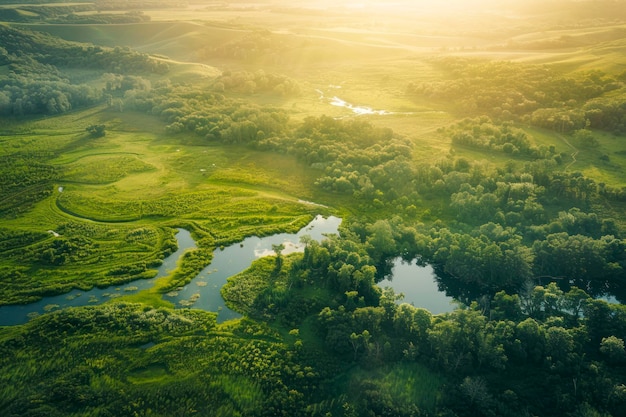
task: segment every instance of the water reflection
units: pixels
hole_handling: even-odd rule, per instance
[[[439,314],[453,311],[457,306],[453,297],[439,285],[434,268],[430,265],[419,265],[415,260],[408,262],[404,261],[400,258],[391,259],[391,266],[389,276],[378,283],[381,288],[392,287],[396,293],[404,293],[404,298],[400,302],[410,303],[416,307],[424,308],[435,314]]]
[[[546,286],[554,281],[562,291],[567,292],[571,290],[574,286],[583,290],[593,298],[600,299],[612,303],[619,303],[626,299],[626,291],[617,283],[607,281],[571,280],[548,278],[536,278],[531,284],[532,286],[537,285]],[[442,266],[434,265],[435,278],[439,289],[460,302],[465,305],[469,305],[474,301],[482,300],[486,298],[491,300],[498,290],[482,287],[474,283],[468,283],[445,272]],[[525,283],[520,283],[519,287],[515,287],[503,288],[509,294],[519,294],[524,291]]]
[[[304,250],[304,245],[300,244],[300,237],[307,235],[316,240],[321,241],[326,234],[338,233],[338,228],[342,219],[333,216],[326,218],[318,215],[314,220],[295,234],[283,233],[265,237],[249,237],[239,243],[220,249],[215,250],[211,264],[199,273],[189,284],[175,292],[166,294],[164,298],[177,304],[178,308],[191,307],[208,311],[218,312],[217,322],[221,322],[240,317],[240,314],[228,308],[219,291],[226,282],[227,278],[237,274],[248,268],[254,260],[264,256],[275,255],[271,245],[283,244],[285,248],[281,253],[286,254]]]

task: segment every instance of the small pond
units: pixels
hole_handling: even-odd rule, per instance
[[[445,292],[440,290],[436,278],[436,274],[430,265],[418,266],[414,260],[408,263],[400,258],[395,258],[393,262],[392,272],[389,277],[379,282],[378,285],[382,288],[389,287],[393,288],[396,294],[403,293],[405,297],[398,303],[408,303],[418,307],[427,309],[433,314],[439,314],[453,311],[457,307],[452,297],[447,296]]]

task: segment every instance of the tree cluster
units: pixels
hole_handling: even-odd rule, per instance
[[[100,102],[103,98],[102,91],[92,85],[73,81],[71,76],[65,73],[65,69],[72,68],[95,71],[94,78],[107,72],[130,74],[139,73],[163,73],[167,71],[167,64],[126,48],[108,48],[65,41],[46,34],[0,25],[0,37],[4,40],[0,50],[0,65],[7,65],[8,71],[0,76],[0,114],[20,116],[34,114],[57,114]]]
[[[275,65],[280,63],[284,59],[281,57],[298,47],[297,46],[286,42],[281,35],[271,33],[270,31],[260,30],[246,32],[241,36],[230,41],[217,44],[213,46],[202,49],[198,52],[199,57],[206,59],[211,59],[220,58],[241,61],[247,63],[254,63],[263,62]]]
[[[488,151],[496,151],[501,152],[515,156],[521,155],[535,159],[548,159],[557,155],[553,145],[550,149],[543,146],[535,146],[531,141],[527,133],[522,129],[514,127],[512,123],[494,123],[489,117],[483,116],[475,119],[465,119],[460,122],[446,128],[445,133],[451,138],[453,145],[462,145]]]
[[[282,96],[299,96],[303,92],[299,82],[295,80],[280,74],[267,73],[262,70],[258,70],[253,73],[246,71],[226,72],[217,78],[216,82],[213,87],[217,92],[222,92],[227,91],[232,92],[249,94],[258,93],[273,93]]]
[[[564,76],[555,70],[545,66],[515,64],[508,62],[491,62],[475,61],[462,58],[441,58],[436,60],[436,64],[451,77],[447,80],[408,84],[407,91],[409,95],[442,101],[457,102],[459,112],[470,115],[480,115],[485,114],[499,120],[510,121],[521,121],[563,133],[571,132],[589,125],[595,128],[619,133],[625,131],[623,112],[625,104],[623,81],[600,71],[593,71],[573,77]]]

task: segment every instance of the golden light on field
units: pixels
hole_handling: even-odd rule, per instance
[[[455,13],[461,11],[474,9],[488,6],[491,4],[497,4],[490,0],[404,0],[390,1],[378,0],[356,0],[352,1],[336,2],[331,1],[310,3],[310,7],[337,8],[358,11],[368,13],[391,13],[396,14],[405,13],[409,13],[417,11],[424,13],[440,13],[444,12]]]

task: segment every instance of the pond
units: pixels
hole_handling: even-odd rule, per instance
[[[242,316],[240,314],[228,308],[220,294],[221,287],[225,284],[228,277],[238,274],[249,267],[254,260],[264,256],[273,255],[272,245],[284,244],[285,248],[282,253],[287,254],[304,250],[304,245],[299,244],[301,236],[308,235],[320,242],[325,235],[338,233],[338,228],[342,219],[333,216],[326,218],[318,215],[312,222],[295,234],[282,233],[261,238],[257,237],[249,237],[240,242],[224,248],[215,250],[211,264],[203,270],[187,285],[181,289],[164,295],[166,300],[176,303],[177,308],[191,307],[208,311],[218,312],[217,322],[221,322]]]
[[[382,288],[391,287],[396,294],[403,293],[405,297],[398,303],[408,303],[420,308],[424,308],[428,310],[433,314],[439,314],[453,311],[457,306],[454,299],[441,290],[439,288],[434,269],[429,265],[420,266],[414,261],[408,263],[400,258],[395,258],[393,262],[391,273],[388,277],[377,284]]]

